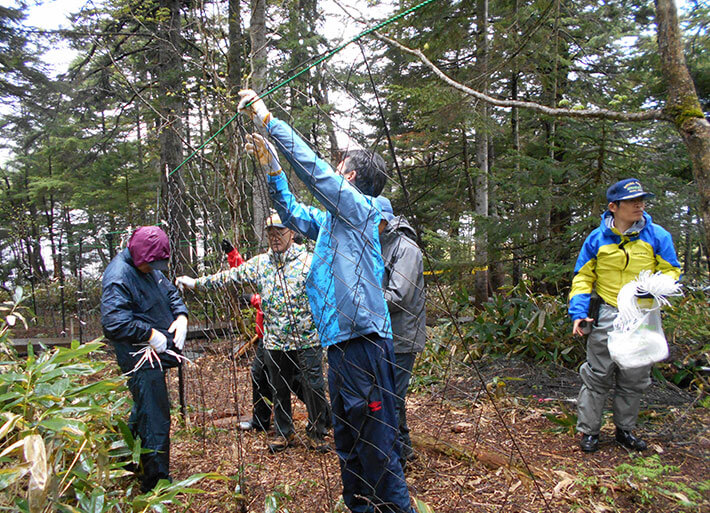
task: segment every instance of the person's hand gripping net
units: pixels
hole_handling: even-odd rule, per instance
[[[194,289],[196,285],[196,281],[194,278],[187,276],[181,276],[175,279],[175,283],[176,287],[183,293],[186,289]]]
[[[245,146],[246,151],[254,156],[270,176],[275,176],[281,173],[282,169],[274,146],[267,140],[259,134],[246,135],[247,142]]]
[[[272,116],[263,100],[261,100],[256,92],[250,89],[245,89],[238,92],[241,99],[238,105],[238,111],[249,115],[254,123],[260,123],[261,126],[265,127],[271,119]]]

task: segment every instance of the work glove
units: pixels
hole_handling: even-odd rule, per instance
[[[178,350],[182,351],[185,343],[187,332],[188,320],[185,315],[179,315],[173,322],[170,326],[168,330],[169,333],[174,333],[173,337],[173,341],[175,345]]]
[[[166,351],[167,347],[167,339],[165,335],[156,329],[152,329],[151,336],[148,341],[149,345],[152,346],[156,353],[162,353]]]
[[[268,175],[275,176],[281,173],[282,171],[275,148],[271,143],[259,134],[246,135],[247,142],[245,146],[246,151],[254,156],[258,161],[266,170]]]
[[[232,244],[227,239],[223,239],[221,243],[221,249],[227,254],[228,254],[235,249],[234,248]]]
[[[238,105],[238,111],[248,114],[254,123],[259,123],[265,127],[271,119],[272,116],[265,104],[263,100],[260,99],[256,92],[250,89],[240,90],[238,93],[241,99]]]
[[[221,245],[222,250],[226,253],[228,261],[230,268],[237,267],[245,262],[243,258],[240,254],[227,239],[223,239]]]
[[[186,276],[181,276],[175,279],[175,284],[182,293],[186,289],[194,289],[196,285],[196,279]]]

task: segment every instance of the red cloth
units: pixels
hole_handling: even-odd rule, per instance
[[[232,251],[227,254],[228,261],[230,268],[237,267],[243,264],[245,261],[240,254],[237,249],[233,249]]]
[[[255,307],[257,311],[255,321],[256,329],[256,333],[259,338],[263,338],[264,333],[263,326],[264,318],[264,314],[261,308],[261,299],[259,294],[253,294],[251,298],[250,303]]]
[[[250,300],[251,305],[256,308],[257,311],[255,321],[256,329],[256,333],[259,338],[263,338],[264,332],[263,326],[264,316],[261,306],[261,297],[257,294],[253,294]],[[245,263],[245,261],[236,248],[227,254],[228,261],[230,268],[237,267]]]

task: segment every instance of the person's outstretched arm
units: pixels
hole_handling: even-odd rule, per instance
[[[255,123],[264,126],[278,148],[290,163],[297,175],[315,197],[331,214],[356,227],[360,227],[369,217],[373,208],[370,203],[360,191],[332,169],[329,164],[319,157],[288,124],[274,117],[268,110],[264,102],[251,90],[244,90],[239,93],[242,97],[238,109],[250,115]],[[295,200],[289,197],[287,181],[281,170],[276,157],[268,158],[268,152],[261,153],[258,147],[255,152],[261,163],[267,167],[267,179],[277,210],[282,209],[284,213],[302,219],[308,219],[312,206],[297,210]],[[303,234],[312,238],[309,232],[295,227]],[[289,219],[287,215],[287,219],[282,218],[282,222],[288,225]],[[254,141],[258,140],[258,136],[254,135]],[[265,157],[262,162],[261,155]]]

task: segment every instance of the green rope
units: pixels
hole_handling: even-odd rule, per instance
[[[367,35],[408,15],[437,0],[426,0],[366,30],[355,36],[346,42],[341,44],[331,51],[294,75],[278,84],[248,103],[245,107],[249,106],[258,100],[266,97],[294,80],[304,73],[331,57],[349,45]],[[239,116],[239,113],[235,113],[223,126],[196,149],[180,164],[172,171],[167,176],[171,176],[190,160],[211,141],[217,136]]]

